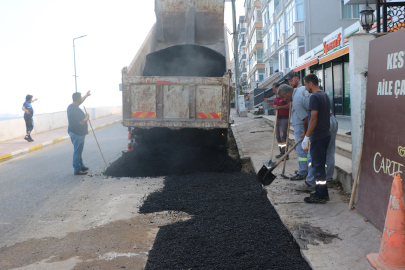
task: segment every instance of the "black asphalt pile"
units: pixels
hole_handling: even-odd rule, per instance
[[[132,152],[127,153],[110,165],[105,173],[106,175],[116,177],[156,177],[172,175],[183,175],[198,172],[222,172],[229,173],[241,171],[242,165],[232,158],[224,151],[207,148],[196,147],[179,144],[174,144],[160,143],[162,144],[144,145],[139,145]]]
[[[140,213],[151,213],[170,210],[185,212],[193,216],[190,220],[160,227],[152,249],[145,269],[289,269],[311,269],[301,255],[298,247],[281,221],[275,210],[270,203],[265,192],[253,174],[245,174],[240,173],[196,173],[188,175],[166,177],[164,188],[160,191],[150,194],[140,209]]]

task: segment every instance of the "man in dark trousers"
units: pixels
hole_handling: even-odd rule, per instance
[[[81,93],[77,92],[72,95],[73,103],[68,106],[67,110],[68,122],[69,122],[68,129],[69,137],[70,135],[72,143],[74,146],[73,161],[74,175],[83,175],[87,174],[88,167],[83,164],[82,155],[83,149],[84,147],[85,137],[88,133],[88,128],[89,114],[83,112],[79,107],[85,100],[90,95],[90,91],[83,97],[81,97]]]
[[[31,136],[31,133],[34,127],[33,117],[34,113],[32,105],[32,103],[39,99],[37,98],[35,99],[34,100],[32,95],[28,95],[26,96],[26,100],[23,104],[22,110],[26,113],[24,113],[24,118],[26,125],[26,136],[23,138],[26,140],[29,142],[30,142],[34,141]]]
[[[275,156],[277,159],[281,158],[285,153],[287,143],[288,133],[287,128],[288,130],[289,112],[289,102],[285,101],[282,97],[279,96],[277,92],[280,85],[279,83],[274,83],[273,86],[273,92],[275,93],[276,97],[274,101],[274,110],[278,110],[277,117],[276,136],[278,143],[280,154]]]
[[[329,199],[326,175],[325,170],[326,158],[328,146],[331,138],[330,131],[330,103],[328,95],[319,88],[317,75],[313,74],[309,74],[304,78],[305,88],[312,94],[310,98],[309,105],[310,117],[308,129],[300,138],[304,138],[302,145],[302,149],[307,152],[309,148],[309,143],[311,143],[310,153],[312,160],[312,166],[316,183],[315,193],[313,193],[308,197],[304,198],[305,202],[310,203],[325,204]]]

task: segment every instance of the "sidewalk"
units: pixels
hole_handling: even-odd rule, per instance
[[[280,177],[283,169],[282,163],[273,171],[277,176],[276,180],[269,186],[264,187],[272,204],[275,208],[284,224],[290,231],[301,248],[301,253],[313,269],[332,270],[355,269],[353,270],[374,269],[365,257],[370,253],[378,253],[381,240],[381,232],[354,210],[348,212],[348,195],[342,195],[337,186],[329,190],[331,200],[323,205],[315,205],[304,203],[303,199],[310,193],[295,191],[294,187],[301,185],[305,180],[293,181]],[[250,159],[256,173],[260,170],[264,162],[269,160],[270,156],[272,135],[273,129],[264,118],[256,118],[251,114],[244,118],[236,116],[233,109],[231,115],[234,120],[232,130],[236,140],[241,158]],[[286,165],[286,175],[293,175],[298,166],[298,154],[293,150]],[[273,159],[279,152],[276,141],[274,148]]]
[[[51,130],[46,132],[40,133],[33,135],[34,142],[29,143],[22,138],[20,138],[2,142],[0,142],[0,162],[40,149],[44,147],[58,143],[62,141],[70,138],[67,132],[67,126],[62,128]],[[116,114],[94,120],[91,120],[94,129],[98,129],[112,124],[119,123],[122,121],[122,114]],[[89,125],[89,132],[91,132],[90,123]],[[22,121],[22,125],[24,124]]]

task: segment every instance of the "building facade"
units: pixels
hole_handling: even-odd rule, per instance
[[[260,8],[262,15],[263,62],[264,66],[264,79],[259,86],[263,88],[270,86],[288,73],[291,69],[297,65],[297,59],[312,49],[313,47],[322,42],[323,38],[328,35],[338,27],[346,28],[359,20],[360,14],[360,5],[354,5],[349,7],[344,5],[344,0],[263,0]]]
[[[256,87],[256,82],[264,81],[263,80],[265,77],[265,65],[263,61],[263,48],[262,29],[263,25],[262,18],[261,5],[261,1],[255,0],[245,0],[244,6],[245,10],[246,42],[245,48],[246,60],[246,78],[244,82],[247,89],[254,88]]]

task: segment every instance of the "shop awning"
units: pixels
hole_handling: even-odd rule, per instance
[[[304,64],[292,70],[295,72],[297,72],[308,67],[319,63],[317,62],[319,61],[317,57],[316,59],[315,59]]]
[[[349,46],[348,46],[344,48],[331,54],[319,59],[319,64],[324,64],[322,63],[328,62],[339,57],[349,53]]]

